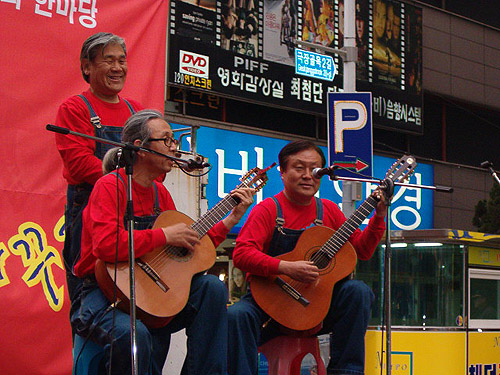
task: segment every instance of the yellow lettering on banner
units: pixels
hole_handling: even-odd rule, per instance
[[[55,282],[53,273],[52,266],[57,266],[63,270],[63,263],[59,252],[53,247],[47,244],[46,234],[40,226],[32,222],[27,222],[20,225],[18,229],[18,234],[10,238],[8,242],[8,246],[12,254],[20,256],[24,265],[27,269],[22,278],[30,288],[41,283],[45,295],[50,307],[55,311],[60,311],[63,305],[64,299],[64,286],[58,287]]]
[[[10,281],[7,275],[5,267],[5,261],[10,255],[8,249],[3,242],[0,242],[0,287],[7,285],[11,282]]]
[[[64,243],[65,237],[65,217],[63,214],[56,224],[53,231],[54,238],[59,242]]]

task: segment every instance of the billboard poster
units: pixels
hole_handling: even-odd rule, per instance
[[[250,0],[222,0],[222,8],[221,12],[222,24],[222,33],[220,36],[220,47],[238,54],[254,57],[261,55],[262,43],[262,30],[261,23],[262,6],[261,2]]]
[[[344,42],[344,0],[204,0],[206,4],[190,3],[183,0],[173,0],[169,35],[168,84],[174,87],[182,87],[231,98],[321,115],[326,115],[327,93],[343,91],[343,61],[337,54],[332,55],[337,72],[333,82],[326,82],[314,77],[304,77],[296,73],[294,58],[296,42],[301,40],[327,47],[342,49]],[[421,134],[423,129],[422,62],[422,8],[393,0],[355,0],[355,32],[358,51],[358,62],[356,72],[356,91],[372,92],[374,126],[404,132]],[[181,71],[179,56],[181,49],[185,55],[203,55],[208,78]],[[318,49],[314,49],[310,52],[325,53]]]
[[[264,38],[263,42],[264,56],[264,60],[272,61],[293,66],[294,64],[294,52],[295,48],[292,40],[297,37],[298,27],[298,0],[264,0]]]
[[[176,16],[175,30],[180,33],[189,37],[196,41],[211,44],[215,44],[216,38],[216,30],[215,26],[216,22],[215,5],[215,0],[205,0],[201,1],[187,0],[180,0],[182,1],[172,2],[172,8],[173,12]]]

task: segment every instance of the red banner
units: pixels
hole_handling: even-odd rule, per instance
[[[100,31],[111,32],[124,37],[128,52],[128,77],[122,95],[138,100],[146,107],[163,110],[165,85],[165,42],[168,7],[168,0],[137,0],[129,1],[103,0],[1,0],[0,53],[0,106],[2,134],[0,141],[2,176],[0,180],[0,211],[3,215],[0,230],[0,308],[1,325],[0,374],[5,375],[16,374],[47,375],[70,374],[72,364],[69,307],[61,252],[64,236],[63,227],[66,184],[62,177],[62,162],[56,150],[54,134],[45,130],[45,124],[54,123],[58,107],[67,97],[80,93],[88,87],[81,76],[79,58],[82,43],[89,36]]]

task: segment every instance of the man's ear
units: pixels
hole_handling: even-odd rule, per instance
[[[144,146],[143,142],[139,139],[136,139],[133,143],[133,145],[138,147],[142,147]],[[142,151],[138,151],[139,154],[140,152],[142,156],[143,154],[143,152]]]
[[[85,75],[90,75],[90,61],[87,59],[85,58],[81,60],[81,66],[83,71]]]

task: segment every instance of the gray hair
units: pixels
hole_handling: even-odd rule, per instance
[[[142,145],[146,144],[151,136],[151,130],[147,125],[148,121],[154,119],[158,118],[163,120],[163,114],[156,110],[150,109],[144,109],[133,114],[126,122],[123,129],[122,134],[122,141],[125,143],[132,143],[137,139],[141,141]]]
[[[83,64],[83,60],[85,59],[91,62],[96,58],[99,49],[102,47],[101,53],[107,45],[116,44],[121,46],[123,50],[125,55],[127,55],[126,45],[124,39],[116,35],[111,33],[99,32],[89,37],[83,44],[81,49],[80,60],[82,76],[87,83],[90,83],[89,79],[89,75],[84,73]]]
[[[119,158],[118,154],[122,151],[120,147],[115,147],[110,149],[106,152],[106,153],[103,158],[102,163],[103,174],[107,174],[111,172],[116,169],[117,169],[118,165]]]

